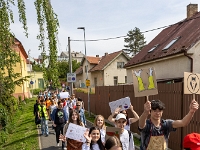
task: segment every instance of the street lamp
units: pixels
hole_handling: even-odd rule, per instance
[[[84,32],[84,42],[85,52],[86,66],[86,80],[88,80],[88,64],[87,57],[86,48],[86,44],[85,31],[85,27],[79,27],[76,29],[82,29]],[[89,85],[88,88],[88,108],[89,118],[90,116],[90,104],[89,91]]]

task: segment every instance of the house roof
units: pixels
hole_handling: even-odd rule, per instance
[[[115,59],[121,54],[124,54],[127,59],[129,59],[129,57],[121,50],[116,52],[108,54],[107,53],[104,57],[103,55],[102,58],[98,64],[99,65],[97,65],[90,70],[91,72],[94,71],[104,70],[106,67],[107,66]]]
[[[19,48],[25,59],[29,58],[28,57],[28,56],[21,42],[16,38],[15,37],[15,42],[14,42]]]
[[[83,72],[83,67],[81,66],[74,72],[78,75],[78,74],[82,74]]]
[[[87,56],[87,59],[90,64],[98,64],[101,58],[99,57],[97,57]]]
[[[200,40],[200,12],[195,13],[191,18],[187,18],[181,21],[174,24],[163,30],[146,46],[134,57],[124,66],[128,67],[132,66],[146,62],[151,61],[158,59],[162,59],[162,58],[177,54],[182,53],[189,50],[196,43]],[[169,47],[165,50],[163,50],[172,40],[176,41]],[[147,51],[150,51],[156,44],[157,46],[155,49],[150,52]],[[178,38],[177,39],[177,40],[174,39]]]

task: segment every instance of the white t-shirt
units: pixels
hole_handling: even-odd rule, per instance
[[[57,106],[55,105],[50,105],[50,111],[52,115],[53,110],[56,109]]]
[[[121,140],[123,150],[135,150],[134,145],[133,139],[133,135],[131,133],[130,140],[129,139],[129,133],[125,128],[123,132],[120,136],[120,142]]]
[[[123,128],[125,129],[129,131],[130,131],[130,117],[129,119],[129,125],[127,125]]]
[[[90,146],[88,146],[85,142],[82,146],[82,150],[90,150]],[[96,143],[92,145],[93,150],[100,150],[99,145]]]
[[[106,133],[104,129],[100,129],[101,139],[102,143],[105,143],[105,135]]]

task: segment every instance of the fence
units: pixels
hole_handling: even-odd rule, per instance
[[[111,114],[110,109],[108,103],[115,100],[125,97],[129,96],[134,109],[138,113],[139,117],[143,112],[144,104],[146,100],[145,97],[140,97],[138,98],[134,97],[134,92],[133,85],[122,85],[118,86],[105,86],[95,87],[95,94],[90,94],[90,109],[92,113],[96,114],[100,114],[107,118]],[[149,100],[158,99],[165,103],[166,109],[164,110],[163,117],[165,119],[181,120],[189,111],[189,106],[192,99],[192,95],[183,95],[183,83],[174,83],[172,84],[158,83],[158,95],[149,96]],[[199,109],[195,114],[190,123],[187,127],[182,128],[178,128],[176,132],[171,132],[169,142],[169,148],[176,150],[182,150],[182,142],[185,135],[189,133],[194,132],[200,133],[200,114]],[[81,97],[85,104],[85,109],[89,108],[88,107],[88,95],[85,93],[77,92],[75,97]],[[131,125],[131,131],[139,134],[138,129],[138,122]],[[200,96],[196,95],[195,99],[200,103]]]

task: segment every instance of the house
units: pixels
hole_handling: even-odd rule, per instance
[[[173,81],[175,82],[182,81],[185,72],[189,72],[200,73],[200,66],[199,68],[200,60],[200,12],[198,12],[198,4],[189,4],[187,7],[187,18],[183,19],[183,20],[176,23],[163,30],[146,46],[134,57],[124,66],[127,70],[127,77],[128,83],[133,83],[132,71],[137,69],[153,67],[155,68],[157,80],[165,82],[168,81]]]
[[[77,52],[73,51],[71,52],[72,60],[76,60],[77,62],[81,62],[83,57],[84,57],[84,54],[81,52]],[[58,61],[63,61],[64,60],[68,61],[69,57],[69,53],[67,50],[66,52],[64,51],[62,52],[61,53],[59,57],[58,55]]]
[[[28,56],[22,44],[19,40],[15,38],[15,43],[14,41],[15,45],[14,44],[13,48],[17,54],[18,52],[20,57],[21,62],[16,64],[15,68],[14,66],[13,68],[15,73],[21,73],[21,77],[25,77],[28,76],[27,69],[27,65],[26,63]],[[25,97],[29,97],[29,93],[28,82],[26,81],[25,80],[21,86],[16,86],[15,88],[15,92],[13,94],[17,99],[19,95],[20,96],[21,96],[23,100]]]
[[[88,69],[88,78],[90,81],[90,87],[101,86],[109,86],[121,84],[125,84],[127,81],[126,69],[123,68],[125,63],[126,64],[129,60],[129,58],[122,50],[113,53],[107,54],[109,53],[105,53],[105,55],[101,57],[98,56],[100,55],[96,55],[96,57],[87,56],[85,60],[85,57],[82,59],[80,68],[77,69],[75,73],[76,73],[76,80],[77,82],[75,84],[76,87],[85,87],[85,81],[87,77],[87,67]]]

